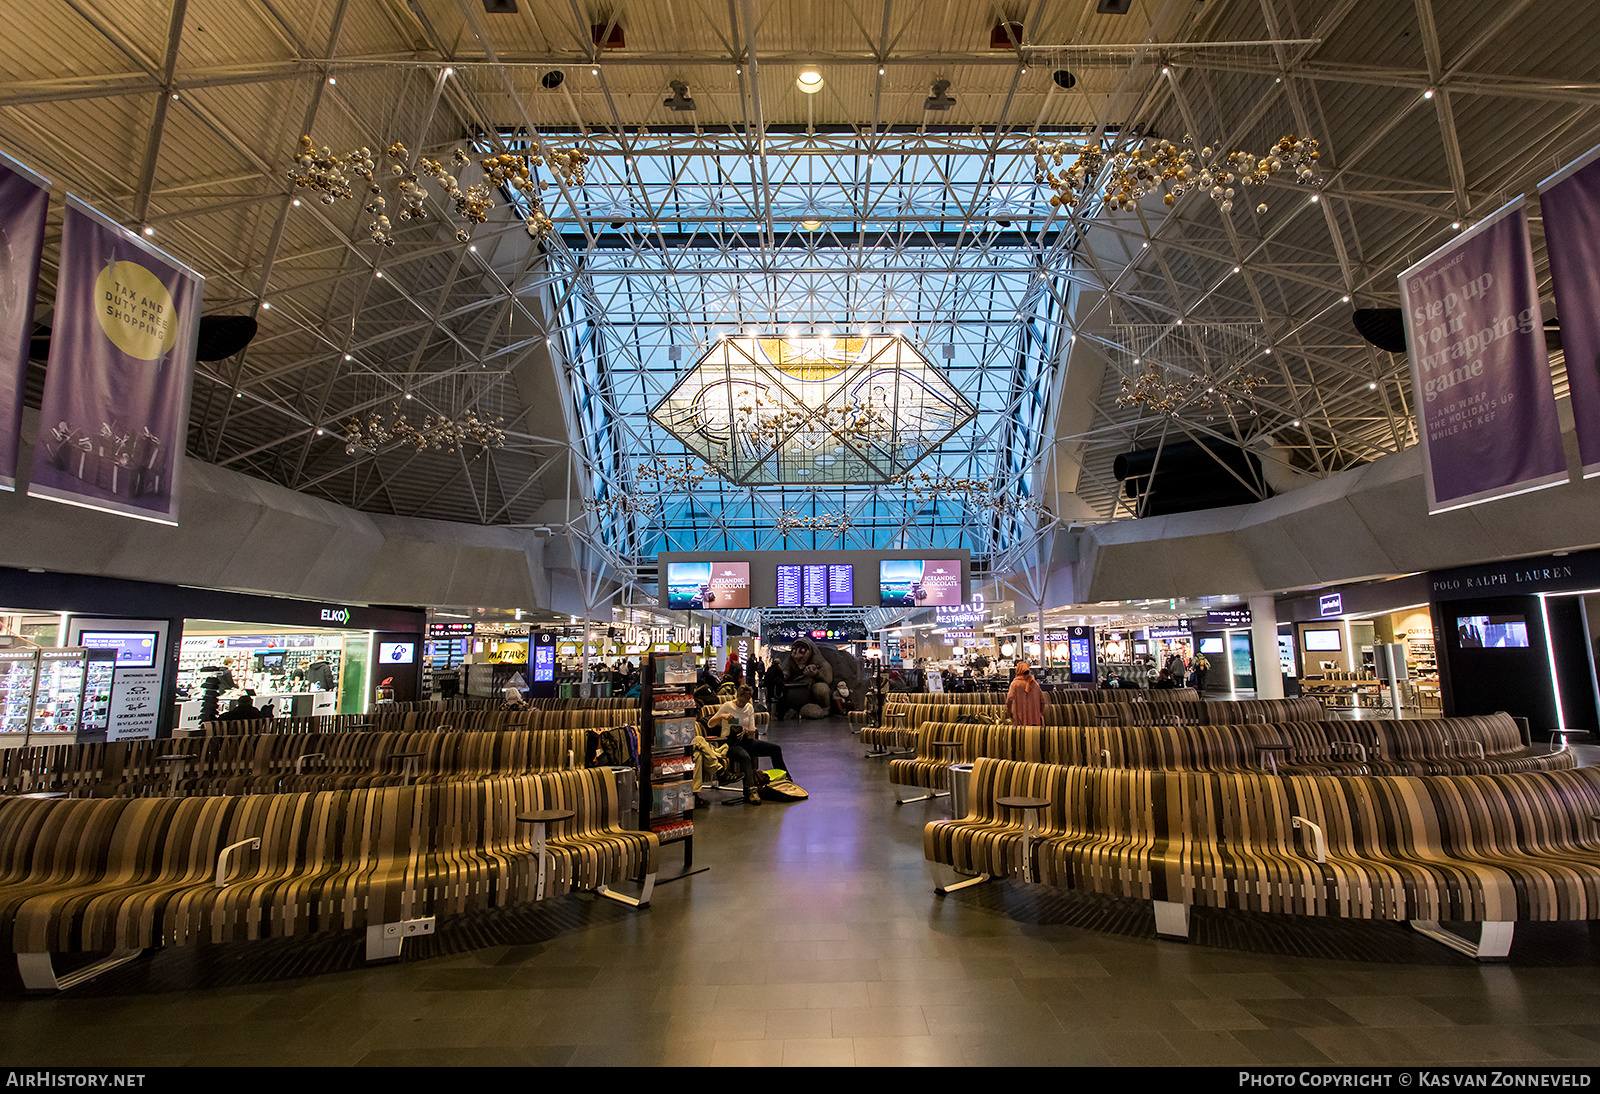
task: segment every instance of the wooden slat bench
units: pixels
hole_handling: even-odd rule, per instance
[[[925,857],[978,877],[1017,877],[1059,887],[1154,901],[1159,934],[1187,937],[1188,909],[1194,905],[1254,911],[1410,921],[1428,935],[1482,959],[1506,955],[1515,921],[1600,919],[1600,770],[1588,768],[1536,773],[1464,776],[1276,776],[1252,772],[1150,771],[1077,767],[981,759],[973,767],[969,816],[930,823],[925,830]],[[993,802],[1009,794],[1048,798],[1034,845],[1024,848],[1022,824]],[[1476,945],[1439,929],[1439,921],[1481,922],[1484,935]]]
[[[653,834],[623,831],[616,785],[608,771],[593,770],[399,787],[208,798],[0,801],[0,935],[16,956],[29,989],[56,989],[82,980],[55,976],[52,954],[113,952],[110,961],[90,968],[93,973],[151,946],[283,937],[324,930],[367,929],[369,959],[396,955],[408,929],[430,930],[433,917],[531,901],[538,882],[532,832],[515,817],[530,810],[572,808],[573,818],[551,824],[547,842],[546,894],[588,889],[613,897],[608,887],[632,878],[644,881],[639,903],[648,903],[658,863],[659,844]]]

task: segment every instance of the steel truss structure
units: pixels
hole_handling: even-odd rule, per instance
[[[1395,305],[1394,273],[1600,139],[1600,31],[1584,0],[1386,4],[1373,0],[1136,0],[1131,16],[1098,15],[1093,0],[1038,0],[992,8],[886,0],[731,0],[724,10],[689,0],[588,9],[572,0],[520,0],[518,16],[489,15],[480,0],[278,0],[137,8],[99,0],[44,0],[0,50],[0,146],[207,273],[207,311],[256,314],[262,332],[243,354],[196,370],[190,454],[362,510],[494,525],[564,525],[624,577],[661,549],[969,548],[978,567],[1005,573],[1036,561],[1057,522],[1128,517],[1109,470],[1116,453],[1187,435],[1249,443],[1288,476],[1324,476],[1414,444],[1406,363],[1363,342],[1349,325],[1352,307]],[[995,516],[953,498],[919,502],[894,483],[741,485],[719,478],[663,494],[651,515],[585,508],[585,501],[639,494],[641,467],[692,454],[649,413],[718,337],[901,332],[976,410],[918,466],[955,477],[992,479],[1045,502],[1045,516]],[[541,172],[553,234],[536,242],[508,203],[461,242],[436,194],[426,220],[398,226],[392,248],[369,243],[359,201],[322,206],[285,181],[299,134],[339,150],[403,140],[412,151],[583,149],[590,159],[581,185]],[[1259,151],[1287,132],[1317,137],[1323,153],[1315,188],[1270,182],[1226,213],[1201,192],[1112,213],[1095,198],[1057,209],[1036,177],[1032,140],[1069,140],[1115,150],[1165,139]],[[1137,328],[1148,346],[1189,346],[1172,368],[1260,373],[1248,399],[1155,412],[1116,404],[1135,355],[1119,332]],[[344,451],[342,422],[389,407],[456,418],[470,410],[506,425],[506,447],[460,454]],[[1185,323],[1236,331],[1255,358],[1195,356],[1196,339],[1158,336]],[[674,114],[661,104],[672,79],[687,83],[698,109]],[[800,66],[815,65],[827,84],[816,96],[794,88]],[[822,531],[796,531],[783,515],[836,518]],[[948,80],[949,109],[925,108],[936,79]],[[1001,17],[1019,25],[999,48],[984,48]],[[46,299],[57,261],[52,239],[44,267]],[[627,48],[600,48],[622,26]]]

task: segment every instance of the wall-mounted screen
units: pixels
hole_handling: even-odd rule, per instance
[[[802,607],[802,573],[803,569],[802,565],[779,564],[776,568],[777,573],[776,584],[776,605],[780,607]]]
[[[827,566],[828,574],[828,606],[850,606],[854,605],[853,580],[853,564],[831,564]]]
[[[378,664],[412,664],[415,660],[417,644],[413,642],[381,642],[379,646]]]
[[[80,633],[77,644],[90,649],[114,649],[117,654],[115,663],[117,667],[154,667],[157,654],[158,636],[156,632],[118,632],[85,630]]]
[[[880,605],[896,607],[930,607],[963,603],[962,569],[960,560],[881,560],[880,565]]]
[[[1457,637],[1460,648],[1529,648],[1529,640],[1526,617],[1519,614],[1483,615],[1456,617]]]
[[[669,563],[667,567],[668,608],[674,610],[749,608],[749,562],[710,561]]]
[[[803,595],[802,602],[804,607],[826,607],[828,602],[827,593],[827,566],[823,564],[804,564],[803,568]]]
[[[1342,650],[1342,641],[1341,630],[1334,628],[1328,629],[1307,629],[1302,632],[1302,641],[1303,649],[1309,652],[1337,652]]]
[[[1220,637],[1203,637],[1198,640],[1200,653],[1219,655],[1224,654],[1224,640]]]

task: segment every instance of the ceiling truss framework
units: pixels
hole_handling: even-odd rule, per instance
[[[1094,0],[1032,0],[1013,10],[881,0],[733,0],[724,11],[693,4],[607,6],[522,0],[518,16],[487,15],[479,0],[187,2],[136,10],[101,0],[50,0],[0,51],[0,146],[207,273],[207,311],[257,314],[262,333],[244,354],[196,370],[190,454],[364,510],[509,526],[563,523],[626,573],[658,549],[965,546],[985,566],[1004,570],[1036,546],[1051,520],[974,510],[957,499],[918,500],[897,484],[704,483],[664,495],[651,518],[585,510],[584,500],[639,491],[641,467],[693,453],[649,414],[718,338],[903,335],[941,371],[975,412],[920,465],[948,476],[993,479],[1030,496],[1065,475],[1075,486],[1074,520],[1127,517],[1109,470],[1115,454],[1180,436],[1270,442],[1269,457],[1309,476],[1327,475],[1415,443],[1405,362],[1362,343],[1348,323],[1352,307],[1395,304],[1394,273],[1600,139],[1600,45],[1588,4],[1340,0],[1135,0],[1130,16],[1096,15]],[[553,233],[537,244],[506,205],[461,242],[435,188],[424,220],[396,226],[394,247],[372,244],[360,200],[325,205],[285,180],[300,133],[340,151],[396,141],[435,158],[464,143],[485,151],[583,149],[590,159],[581,185],[541,171]],[[1110,151],[1164,138],[1259,152],[1291,131],[1321,141],[1320,181],[1313,189],[1271,181],[1224,213],[1203,193],[1111,213],[1096,200],[1058,210],[1034,176],[1032,139],[1094,140]],[[1260,374],[1247,399],[1160,414],[1116,402],[1131,359],[1120,330],[1158,331],[1187,323],[1255,332],[1220,370]],[[343,423],[373,411],[499,419],[509,442],[489,452],[345,451]],[[1063,435],[1053,395],[1081,353],[1108,362],[1084,429]],[[661,104],[674,78],[687,84],[697,111],[673,114]],[[1010,49],[984,49],[1000,15],[1023,24]],[[623,26],[629,48],[600,51],[590,26]],[[823,530],[794,531],[788,513],[847,516]],[[795,89],[801,65],[816,65],[826,84],[816,96]],[[937,79],[949,80],[950,110],[923,109]],[[63,43],[72,48],[73,75],[50,68]],[[47,300],[57,261],[53,239],[44,264]]]

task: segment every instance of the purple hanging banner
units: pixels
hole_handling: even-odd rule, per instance
[[[1546,247],[1559,319],[1577,440],[1585,479],[1600,474],[1600,148],[1596,148],[1539,185]]]
[[[0,490],[15,491],[25,382],[40,261],[44,238],[50,183],[0,153]]]
[[[1549,370],[1524,203],[1519,197],[1399,276],[1417,425],[1424,451],[1430,513],[1439,513],[1569,481]]]
[[[203,277],[145,243],[142,239],[69,196],[65,213],[53,330],[28,495],[173,525],[177,523],[178,475],[186,448],[190,384],[195,361]]]

